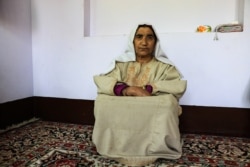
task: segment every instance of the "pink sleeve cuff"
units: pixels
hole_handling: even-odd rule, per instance
[[[124,83],[119,83],[115,85],[114,90],[114,94],[117,96],[123,96],[122,92],[126,87],[127,89],[128,85]]]
[[[149,93],[152,93],[153,91],[153,87],[150,85],[146,85],[145,88]]]

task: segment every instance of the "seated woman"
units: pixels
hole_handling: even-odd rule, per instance
[[[178,102],[180,98],[184,93],[186,89],[186,81],[181,79],[181,75],[175,66],[167,57],[161,49],[159,39],[151,25],[142,24],[135,28],[130,35],[128,46],[124,54],[116,58],[108,72],[93,77],[98,89],[98,95],[95,101],[94,113],[95,117],[95,122],[92,139],[99,153],[112,159],[131,166],[142,166],[154,162],[157,158],[176,159],[180,158],[182,154],[182,146],[179,128],[179,116],[181,109]]]

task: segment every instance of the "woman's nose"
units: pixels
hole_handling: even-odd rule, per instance
[[[145,38],[142,39],[142,44],[145,45],[147,44],[147,39]]]

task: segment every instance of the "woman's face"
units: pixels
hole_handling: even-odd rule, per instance
[[[134,44],[135,52],[137,57],[151,57],[155,47],[156,39],[156,38],[151,28],[147,27],[140,27],[135,34],[134,39]]]

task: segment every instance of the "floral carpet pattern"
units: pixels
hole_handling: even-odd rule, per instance
[[[71,124],[52,122],[48,122],[40,120],[8,131],[0,134],[0,167],[21,167],[25,166],[36,167],[104,167],[126,167],[126,165],[120,164],[117,162],[106,158],[98,154],[91,140],[93,126]],[[154,163],[146,166],[149,167],[172,167],[176,166],[181,167],[237,167],[250,167],[250,138],[244,138],[216,136],[190,134],[183,134],[182,137],[184,141],[183,148],[183,155],[180,159],[176,160],[159,159]]]

